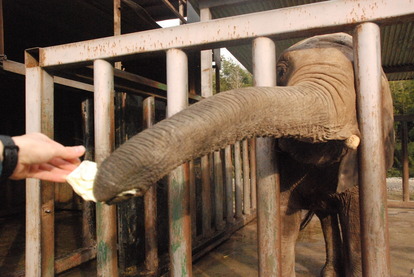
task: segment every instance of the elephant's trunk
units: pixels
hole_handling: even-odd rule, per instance
[[[103,162],[98,171],[94,187],[94,195],[98,201],[109,201],[121,192],[132,189],[137,189],[137,195],[143,194],[149,186],[161,178],[176,167],[185,162],[222,148],[239,140],[255,136],[288,137],[311,142],[321,142],[329,140],[343,140],[358,132],[356,125],[354,120],[355,113],[343,107],[354,107],[355,97],[352,87],[350,92],[336,91],[333,92],[317,83],[304,82],[291,87],[278,87],[244,88],[221,93],[200,102],[138,134],[115,151]],[[349,91],[349,88],[343,88],[344,91]]]

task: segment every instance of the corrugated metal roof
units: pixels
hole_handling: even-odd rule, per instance
[[[382,58],[383,67],[388,76],[389,80],[399,80],[414,79],[414,23],[410,22],[381,27],[381,36]],[[269,1],[265,0],[259,1],[238,1],[228,1],[222,0],[223,6],[215,6],[211,8],[212,18],[219,18],[244,14],[299,5],[309,4],[323,1],[311,0],[291,0]],[[243,45],[241,46],[229,47],[229,51],[250,71],[252,70],[251,45]],[[290,39],[288,40],[276,41],[277,53],[281,53],[286,48],[300,40],[301,39]],[[208,5],[209,0],[204,0],[202,4]],[[233,4],[225,4],[228,2],[233,2]]]

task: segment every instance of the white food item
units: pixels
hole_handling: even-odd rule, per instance
[[[72,172],[68,175],[66,179],[68,183],[72,186],[73,190],[86,201],[92,201],[97,202],[93,194],[93,187],[94,181],[97,171],[97,164],[94,162],[85,160]]]
[[[95,178],[97,171],[97,164],[94,162],[85,160],[72,172],[66,177],[66,181],[71,185],[74,191],[86,201],[92,201],[97,202],[97,201],[93,194],[93,187]],[[136,195],[138,190],[134,189],[126,191],[119,193],[116,198],[120,201],[124,199],[127,199]]]

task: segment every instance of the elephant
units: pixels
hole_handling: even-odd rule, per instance
[[[97,200],[112,203],[129,197],[143,195],[149,187],[179,165],[217,150],[243,139],[255,137],[271,137],[276,139],[276,147],[280,176],[280,199],[282,222],[282,276],[295,276],[295,246],[302,220],[301,211],[306,210],[320,218],[326,244],[326,263],[321,272],[321,276],[361,276],[361,254],[358,178],[358,148],[360,133],[357,119],[355,77],[353,63],[353,50],[352,37],[345,32],[311,37],[295,44],[283,52],[277,62],[277,87],[247,87],[219,93],[190,106],[173,116],[136,135],[113,152],[100,166],[95,180],[93,192]],[[383,134],[387,168],[392,164],[394,135],[392,100],[386,76],[382,73],[382,98]]]

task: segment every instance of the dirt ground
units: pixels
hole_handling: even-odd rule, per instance
[[[209,276],[213,277],[230,276],[235,277],[258,276],[257,269],[256,226],[256,222],[254,221],[234,234],[230,239],[205,256],[194,264],[193,268],[195,277],[205,277]],[[391,266],[392,276],[398,277],[407,276],[414,276],[411,272],[414,270],[414,210],[404,209],[389,209],[390,251],[391,249]],[[323,238],[319,223],[316,216],[300,235],[296,250],[296,269],[297,277],[319,276],[319,273],[324,263],[325,253]]]

